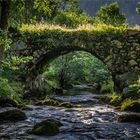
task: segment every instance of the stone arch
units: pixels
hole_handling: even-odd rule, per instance
[[[50,27],[41,25],[41,30],[34,31],[34,27],[30,26],[24,30],[22,30],[21,39],[26,39],[23,45],[19,44],[19,41],[15,46],[20,50],[15,50],[14,54],[21,56],[32,56],[33,58],[32,62],[27,65],[27,71],[28,75],[27,82],[29,82],[36,78],[41,73],[41,67],[46,63],[58,56],[72,51],[81,50],[89,52],[106,64],[108,68],[111,72],[115,80],[116,75],[124,74],[124,73],[136,70],[140,70],[140,31],[136,29],[126,29],[108,26],[98,27],[91,26],[79,29],[68,29],[60,27]],[[24,47],[18,47],[18,45],[22,46]],[[10,52],[13,54],[13,51]]]
[[[78,51],[83,51],[89,53],[100,60],[104,63],[104,61],[100,58],[101,57],[97,55],[93,50],[85,48],[83,48],[79,46],[63,46],[62,48],[62,45],[60,49],[60,47],[55,47],[57,48],[53,49],[50,51],[40,56],[37,60],[36,62],[33,58],[32,62],[28,68],[29,68],[28,71],[28,75],[29,75],[27,79],[27,84],[30,84],[28,85],[27,85],[27,89],[34,90],[32,91],[39,89],[39,86],[41,86],[41,79],[42,79],[41,75],[43,72],[43,67],[48,64],[52,61],[58,57],[62,55],[69,54],[67,53]],[[34,63],[35,62],[37,63]]]

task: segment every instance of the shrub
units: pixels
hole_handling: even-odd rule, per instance
[[[110,102],[111,104],[116,105],[120,105],[120,104],[122,100],[122,99],[121,95],[115,92],[113,92],[110,96],[109,94]]]
[[[106,83],[101,86],[101,93],[109,93],[113,92],[114,86],[114,85],[113,81],[108,82],[110,83]]]
[[[16,82],[17,83],[13,83],[13,81],[10,85],[8,79],[3,79],[5,78],[0,77],[0,84],[1,82],[0,87],[0,97],[3,98],[9,98],[13,100],[17,103],[18,103],[18,104],[22,102],[20,98],[21,94],[22,91],[23,93],[21,85]],[[13,85],[15,86],[12,86]]]
[[[140,97],[140,76],[136,82],[133,82],[133,84],[131,84],[126,88],[123,90],[123,96],[121,96],[125,99],[126,98],[130,98],[131,97],[133,99],[139,99]]]
[[[53,20],[53,23],[57,24],[62,25],[73,28],[78,26],[79,24],[83,24],[94,23],[94,19],[93,18],[89,16],[84,13],[80,14],[74,13],[76,12],[62,12],[56,16]]]
[[[121,105],[121,110],[126,110],[127,107],[132,105],[134,101],[134,100],[130,98],[128,98],[124,100]]]
[[[134,100],[130,98],[125,100],[124,100],[121,106],[121,110],[128,111],[136,112],[140,113],[140,100]]]
[[[117,2],[113,2],[113,3],[103,6],[101,6],[101,8],[97,11],[96,16],[96,22],[107,24],[110,24],[115,26],[126,25],[126,19],[124,14],[120,12],[119,6]]]

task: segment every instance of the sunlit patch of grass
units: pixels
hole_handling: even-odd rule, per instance
[[[77,31],[86,31],[91,32],[95,31],[99,32],[108,31],[124,31],[128,29],[133,29],[140,30],[140,27],[133,27],[135,28],[130,27],[130,28],[126,26],[123,26],[115,27],[111,25],[101,24],[95,24],[97,23],[91,24],[86,24],[80,25],[76,28],[71,28],[67,27],[64,25],[62,26],[54,24],[44,23],[39,23],[35,24],[23,24],[21,28],[20,27],[20,31],[36,32],[41,32],[45,30],[58,30],[70,32]]]

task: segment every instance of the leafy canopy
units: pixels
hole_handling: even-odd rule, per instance
[[[120,11],[119,6],[117,2],[115,2],[104,6],[100,6],[102,7],[97,11],[96,16],[97,23],[98,22],[106,24],[110,24],[114,26],[118,26],[127,24],[126,23],[126,20],[125,15],[121,12]]]
[[[37,11],[45,16],[47,16],[48,19],[51,19],[55,17],[60,11],[77,11],[81,8],[79,8],[78,1],[76,0],[35,0],[34,5],[34,9],[38,10]]]

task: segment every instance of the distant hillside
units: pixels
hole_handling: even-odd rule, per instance
[[[129,24],[132,25],[140,25],[140,13],[137,13],[136,11],[136,7],[140,7],[138,4],[138,1],[140,1],[140,0],[84,0],[80,0],[80,4],[81,8],[85,10],[89,15],[94,16],[95,16],[95,15],[97,11],[100,7],[101,6],[115,1],[118,2],[119,5],[122,12],[125,14]]]

